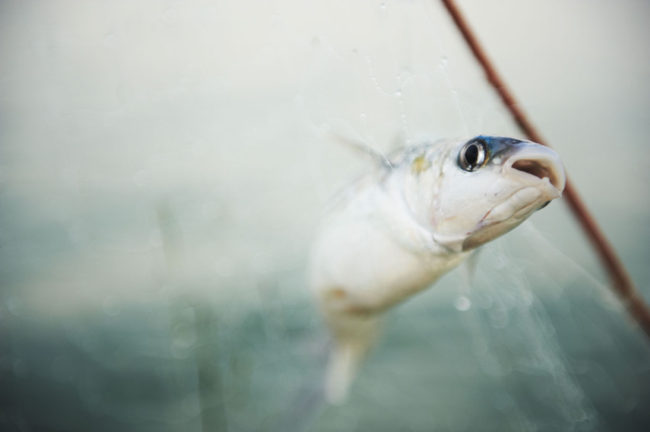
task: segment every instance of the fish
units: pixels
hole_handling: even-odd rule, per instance
[[[406,147],[381,160],[374,169],[354,182],[338,195],[324,216],[313,243],[309,267],[309,284],[315,301],[332,338],[332,346],[325,374],[324,391],[326,400],[332,404],[343,404],[360,365],[380,334],[382,317],[388,310],[430,286],[443,275],[457,266],[478,248],[515,228],[535,212],[561,196],[567,180],[561,160],[554,150],[534,142],[506,137],[480,135],[469,139],[449,139]]]

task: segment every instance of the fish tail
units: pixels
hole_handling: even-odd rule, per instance
[[[332,404],[339,405],[343,403],[346,399],[351,385],[364,358],[376,339],[378,332],[378,323],[376,319],[359,320],[353,328],[348,328],[346,334],[339,333],[335,339],[335,344],[329,358],[325,381],[325,395],[328,402]]]
[[[359,347],[347,342],[336,347],[331,354],[328,366],[325,385],[325,394],[328,402],[332,404],[338,405],[342,403],[346,400],[350,386],[355,376],[359,366],[365,354],[365,350],[360,350]]]

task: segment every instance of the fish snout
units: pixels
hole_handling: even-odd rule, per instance
[[[566,177],[562,163],[557,153],[553,150],[547,147],[532,143],[527,143],[527,145],[521,147],[505,161],[504,168],[504,172],[513,173],[529,180],[533,177],[543,181],[547,180],[557,191],[559,196],[564,189],[566,182]]]

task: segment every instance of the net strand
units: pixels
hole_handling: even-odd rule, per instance
[[[629,313],[645,333],[650,338],[650,310],[635,288],[633,283],[626,270],[612,246],[598,226],[594,218],[586,207],[572,183],[567,179],[564,195],[565,201],[573,214],[580,224],[585,234],[594,248],[611,281],[611,287],[621,299]],[[441,0],[473,54],[482,67],[489,83],[493,87],[512,116],[519,129],[532,141],[548,146],[547,142],[542,137],[525,114],[487,56],[474,33],[453,0]]]

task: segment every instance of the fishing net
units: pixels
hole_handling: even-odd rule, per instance
[[[4,66],[0,74],[0,360],[1,430],[91,430],[445,431],[646,430],[650,422],[650,353],[647,341],[612,295],[592,250],[562,202],[555,202],[511,233],[481,248],[479,256],[387,314],[382,337],[361,369],[344,406],[326,405],[321,388],[329,341],[306,286],[307,254],[320,216],[329,198],[373,164],[335,141],[332,134],[353,138],[382,153],[425,140],[481,134],[520,136],[438,1],[326,2],[283,1],[178,2],[3,2],[0,6],[0,49]],[[530,113],[564,159],[567,169],[617,248],[643,295],[649,299],[648,161],[642,150],[649,129],[647,25],[648,5],[633,2],[491,3],[464,0],[461,5]]]

